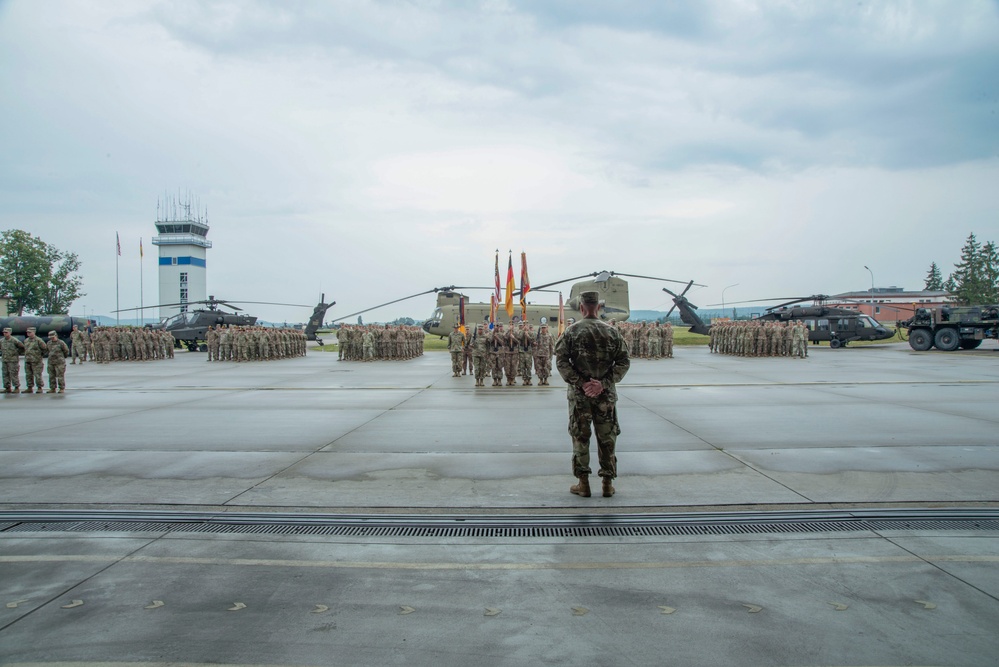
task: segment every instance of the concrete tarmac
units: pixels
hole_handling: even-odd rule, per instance
[[[508,516],[528,525],[539,515],[610,521],[636,513],[999,506],[999,353],[988,343],[975,353],[914,353],[904,343],[834,350],[813,347],[807,360],[728,357],[684,346],[673,360],[636,361],[620,389],[619,477],[614,498],[572,496],[564,385],[475,389],[470,377],[452,378],[446,353],[403,362],[338,362],[335,354],[311,352],[307,358],[255,363],[208,363],[196,352],[156,362],[69,366],[65,395],[2,396],[0,413],[0,664],[254,664],[308,665],[737,664],[857,665],[936,664],[995,665],[999,647],[999,532],[992,530],[862,530],[718,535],[486,536],[215,534],[108,525],[103,531],[36,530],[3,514],[27,510],[272,512],[307,515]]]

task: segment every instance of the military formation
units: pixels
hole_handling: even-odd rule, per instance
[[[803,358],[808,357],[808,329],[802,322],[748,321],[732,321],[712,324],[709,333],[709,348],[712,353],[751,357],[775,356],[780,357]]]
[[[657,322],[645,322],[637,323],[627,322],[619,323],[615,321],[612,325],[618,329],[629,348],[630,358],[653,359],[673,358],[674,332],[672,325],[668,322],[661,324]]]
[[[72,352],[72,365],[79,359],[81,364],[89,359],[98,363],[107,363],[123,361],[144,361],[174,358],[174,348],[175,340],[172,334],[166,331],[140,327],[95,327],[92,334],[75,326],[70,336]]]
[[[522,386],[532,386],[535,374],[541,386],[548,385],[552,368],[555,340],[546,323],[536,328],[526,322],[506,324],[496,323],[491,330],[484,324],[479,324],[464,334],[456,324],[448,340],[448,348],[451,355],[453,376],[473,375],[477,387],[485,386],[486,378],[492,378],[491,386],[498,386],[508,386],[515,386],[519,376]]]
[[[263,361],[306,356],[307,339],[305,333],[299,329],[266,327],[258,326],[218,325],[207,330],[206,335],[208,362],[219,361],[243,362],[250,361]]]
[[[405,360],[424,355],[424,333],[421,328],[409,325],[371,325],[343,325],[337,330],[338,350],[338,359],[345,361]]]
[[[65,393],[65,384],[66,360],[70,355],[70,347],[53,332],[49,333],[47,341],[37,336],[35,328],[28,328],[23,342],[12,336],[12,329],[5,327],[0,343],[0,358],[2,358],[2,377],[5,394],[22,394],[20,387],[20,371],[19,356],[24,355],[25,389],[23,393],[43,393],[44,389],[43,379],[45,359],[48,360],[49,393]]]

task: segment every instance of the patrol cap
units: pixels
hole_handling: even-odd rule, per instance
[[[12,333],[12,328],[8,327],[7,327],[3,329],[3,333]]]
[[[580,303],[590,305],[598,305],[600,302],[599,296],[599,292],[595,291],[585,291],[580,294]]]
[[[453,324],[453,328],[459,328],[460,324],[456,322],[456,323]]]
[[[58,336],[57,335],[57,333],[55,331],[51,331],[47,334],[50,338]]]
[[[33,333],[36,332],[36,328],[34,327],[28,327],[26,331],[29,333]]]

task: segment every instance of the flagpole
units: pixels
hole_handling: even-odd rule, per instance
[[[120,237],[116,231],[116,311],[120,310],[120,301],[119,278],[119,268],[120,246]],[[116,326],[120,325],[120,313],[116,312]]]
[[[144,319],[144,256],[141,236],[140,238],[140,309],[139,313]]]

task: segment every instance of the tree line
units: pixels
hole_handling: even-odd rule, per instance
[[[963,247],[959,263],[955,264],[954,270],[945,281],[937,264],[933,261],[924,282],[924,289],[929,290],[944,290],[950,293],[958,303],[965,305],[974,304],[999,304],[999,252],[994,242],[990,241],[984,244],[978,241],[974,233],[970,233]]]
[[[38,314],[61,314],[68,313],[71,303],[86,294],[81,291],[82,279],[77,273],[82,265],[75,253],[62,251],[23,230],[7,230],[0,233],[0,297],[9,298],[6,315],[22,316],[26,311]]]

